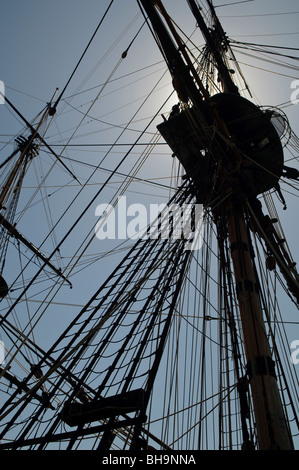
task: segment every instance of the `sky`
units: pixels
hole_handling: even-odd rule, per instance
[[[47,132],[47,140],[58,153],[63,149],[62,144],[68,142],[70,138],[72,143],[102,144],[111,142],[120,135],[122,125],[130,119],[152,88],[156,87],[151,99],[147,100],[134,119],[132,131],[120,136],[120,142],[132,143],[172,90],[170,79],[159,50],[147,28],[143,27],[130,49],[127,58],[122,61],[112,77],[110,84],[102,91],[101,86],[108,78],[111,72],[143,23],[137,0],[115,1],[108,15],[65,92],[55,122]],[[28,121],[32,121],[50,100],[58,87],[62,91],[108,5],[109,1],[87,0],[39,1],[29,0],[25,2],[13,0],[2,5],[0,77],[5,86],[6,95]],[[287,0],[282,4],[277,0],[261,0],[242,3],[214,1],[216,11],[228,36],[234,40],[266,45],[298,47],[298,8],[296,0]],[[252,57],[252,50],[234,49],[246,79],[253,92],[254,102],[267,106],[277,106],[287,102],[286,112],[294,131],[298,131],[298,105],[290,105],[293,81],[297,79],[297,71],[268,62],[273,57],[269,54],[266,61]],[[13,147],[11,140],[23,130],[23,122],[5,105],[0,108],[2,135],[1,153],[5,159]],[[149,160],[138,175],[148,177],[149,173],[167,183],[173,163],[168,150],[161,146],[159,155]],[[165,6],[182,28],[194,32],[195,22],[184,0],[165,1]],[[67,148],[64,154],[69,158],[91,164],[98,164],[107,148]],[[69,160],[63,160],[82,182],[90,176],[91,169]],[[290,235],[296,242],[296,218],[281,211],[282,217],[289,223]],[[69,199],[73,195],[69,179],[61,165],[52,185],[61,177],[61,184],[70,184]],[[125,148],[120,148],[120,155],[114,154],[104,161],[103,166],[115,166]],[[36,220],[35,205],[30,217],[23,220],[25,234]],[[91,102],[100,91],[96,104],[84,119],[80,130],[75,130]],[[170,192],[159,187],[158,195],[166,202]],[[51,156],[42,154],[42,165],[50,165]],[[164,108],[166,113],[177,100],[174,95]],[[91,181],[96,184],[106,177],[98,174]],[[152,134],[150,129],[144,134],[143,142],[148,141]],[[296,66],[297,62],[282,57],[281,60]],[[194,36],[200,45],[203,41],[199,32]],[[93,219],[96,203],[103,203],[102,199],[96,202],[91,209]],[[134,203],[139,196],[132,193],[130,201]],[[160,115],[152,127],[161,121]],[[293,54],[280,48],[279,52]],[[290,206],[294,199],[286,200]],[[121,168],[127,172],[126,164]],[[34,243],[38,246],[39,240],[35,239]],[[71,211],[70,220],[75,215]],[[58,191],[57,203],[60,204]],[[71,101],[67,99],[75,94]],[[151,188],[146,187],[151,195]]]
[[[81,185],[88,182],[84,192],[62,165],[46,152],[41,152],[41,161],[34,163],[34,170],[25,181],[20,207],[26,206],[33,191],[44,178],[51,166],[55,164],[56,172],[47,178],[46,195],[42,200],[38,194],[24,217],[18,212],[20,230],[38,247],[54,222],[59,218],[74,196],[78,194],[76,202],[57,228],[56,238],[44,245],[45,252],[49,253],[57,241],[63,237],[74,219],[91,200],[95,198],[70,244],[61,248],[62,260],[55,256],[55,263],[65,262],[79,247],[80,239],[88,238],[96,221],[95,212],[97,204],[109,201],[123,180],[123,176],[117,176],[99,198],[95,195],[107,176],[105,169],[114,168],[120,161],[129,146],[146,127],[139,143],[148,143],[154,137],[155,127],[161,120],[161,114],[170,110],[177,97],[172,96],[158,114],[158,118],[147,128],[148,123],[172,91],[171,81],[159,50],[148,29],[145,25],[131,46],[127,57],[117,64],[144,22],[136,0],[115,0],[107,16],[65,92],[54,121],[46,132],[46,140],[58,154],[68,142],[82,146],[65,148],[63,161],[79,180]],[[57,88],[62,91],[108,5],[108,0],[12,0],[1,5],[0,52],[0,80],[4,83],[6,96],[28,121],[32,122],[51,99]],[[299,13],[298,0],[255,0],[244,2],[214,0],[216,11],[229,38],[238,41],[263,45],[297,48],[299,35],[298,23]],[[253,102],[264,105],[283,107],[295,132],[299,135],[298,105],[290,102],[295,80],[299,80],[298,61],[281,57],[281,67],[272,62],[278,58],[269,54],[266,58],[249,50],[234,48],[247,82],[253,91]],[[169,186],[174,186],[171,172],[175,172],[170,151],[161,144],[156,151],[137,172],[138,177],[164,184],[159,186],[135,183],[125,194],[129,203],[167,201],[171,193]],[[79,308],[93,293],[115,263],[116,257],[101,263],[91,264],[88,276],[76,266],[77,279],[74,275],[74,289],[70,292],[64,287],[55,299],[60,306],[56,305],[51,309],[52,323],[59,322],[61,330],[67,323],[75,311],[69,307],[62,307],[63,302]],[[0,161],[5,160],[14,147],[13,139],[24,131],[24,122],[5,104],[0,106]],[[298,223],[296,197],[286,194],[288,210],[279,209],[295,258],[299,259],[298,236]],[[165,0],[164,6],[182,29],[191,32],[195,29],[195,22],[184,0]],[[113,246],[93,239],[86,253],[91,259]],[[129,173],[140,155],[133,153],[119,169],[124,174]],[[12,260],[7,268],[8,279],[12,281],[17,263],[17,254],[12,254]],[[105,156],[109,144],[119,138],[120,149]],[[203,44],[201,34],[195,31],[193,39],[199,45]],[[298,56],[298,51],[279,49],[279,52]],[[93,172],[95,166],[102,162],[103,171]],[[132,119],[128,130],[122,134],[124,124]],[[299,339],[299,333],[293,330],[291,340]],[[150,100],[145,97],[155,88]],[[286,62],[294,66],[293,70],[285,66]],[[97,96],[96,104],[91,107],[92,100]],[[68,189],[63,193],[59,190],[61,186]],[[51,344],[52,334],[45,342]],[[42,334],[45,327],[42,322]]]

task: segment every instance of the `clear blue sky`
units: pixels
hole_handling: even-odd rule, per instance
[[[0,37],[0,78],[4,83],[7,96],[30,122],[48,102],[57,87],[62,90],[108,5],[108,0],[11,0],[2,3]],[[110,12],[68,88],[58,110],[57,118],[46,134],[48,143],[55,145],[66,143],[118,61],[143,22],[136,0],[116,0]],[[102,143],[109,144],[116,139],[125,123],[133,116],[144,99],[166,70],[160,53],[148,29],[144,27],[130,51],[113,76],[113,80],[102,93],[71,142],[81,144]],[[230,38],[257,44],[282,46],[298,48],[299,40],[299,0],[256,0],[237,4],[232,0],[215,0],[214,5],[225,30]],[[284,109],[295,132],[299,134],[299,105],[290,105],[292,81],[299,80],[299,71],[272,63],[278,58],[269,54],[266,61],[253,56],[251,50],[235,52],[247,81],[254,92],[254,101],[259,104],[278,106],[287,103]],[[35,245],[39,245],[48,231],[49,217],[55,220],[80,189],[65,170],[58,167],[57,172],[47,180],[47,197],[42,201],[38,195],[26,219],[21,219],[20,226],[23,232]],[[74,161],[78,160],[94,166],[103,158],[104,149],[83,147],[67,149],[64,155],[73,160],[64,160],[82,183],[91,178],[87,188],[57,230],[57,240],[61,239],[72,221],[96,192],[108,175],[103,171],[92,175],[93,169]],[[88,280],[84,270],[75,278],[73,292],[65,288],[54,301],[81,306],[92,295],[115,261],[114,257],[103,264],[92,265]],[[120,142],[132,143],[172,90],[167,71],[150,100],[136,116]],[[0,162],[7,158],[13,148],[10,139],[22,132],[23,124],[6,105],[0,105]],[[167,184],[172,170],[171,152],[162,146],[137,174]],[[97,203],[108,202],[121,180],[121,176],[113,179],[113,185],[92,205],[78,233],[71,241],[71,247],[60,250],[65,262],[76,250],[95,222],[94,212]],[[284,212],[278,205],[295,258],[299,261],[297,199],[289,195],[287,199],[288,211]],[[189,11],[185,0],[165,0],[164,5],[177,23],[191,34],[195,27],[195,21]],[[168,189],[135,185],[127,194],[131,202],[148,201],[168,201]],[[34,167],[34,174],[26,180],[24,197],[19,205],[26,205],[30,192],[46,174],[54,159],[41,151],[41,164]],[[57,305],[51,309],[52,323],[59,322],[61,329],[75,313],[73,309]],[[113,168],[127,149],[123,147],[103,161],[104,168]],[[91,255],[111,248],[95,240],[87,252]],[[146,132],[142,142],[148,142],[152,137],[160,117]],[[130,162],[120,169],[127,173],[137,155],[132,154]],[[281,61],[298,67],[298,62],[281,56]],[[288,51],[281,49],[281,53],[298,56],[298,51]],[[68,189],[63,195],[57,188],[64,184]],[[164,108],[165,113],[175,101],[174,97]],[[8,268],[8,280],[13,278],[11,264]],[[53,244],[47,244],[44,252],[50,252]],[[201,36],[197,33],[196,38],[201,45]],[[296,331],[292,339],[299,339]],[[54,147],[58,153],[63,147]],[[47,221],[43,214],[44,210],[48,215]]]
[[[41,111],[57,87],[62,90],[109,3],[108,0],[53,0],[49,2],[45,0],[12,0],[2,4],[1,11],[0,48],[0,79],[4,82],[7,96],[29,121]],[[66,98],[77,92],[79,84],[82,93],[73,99],[67,107],[62,103],[58,111],[57,121],[47,133],[49,144],[66,143],[94,97],[142,24],[142,18],[136,0],[116,0],[110,12],[66,92]],[[153,64],[150,68],[114,82],[105,90],[73,141],[77,143],[109,143],[118,135],[121,127],[134,112],[165,70],[160,53],[147,28],[143,29],[128,55],[112,78],[118,78]],[[237,40],[261,44],[297,47],[299,8],[297,0],[257,0],[241,4],[220,0],[214,2],[215,6],[231,3],[216,10],[229,37]],[[237,55],[247,80],[254,91],[257,103],[277,106],[290,100],[292,81],[299,77],[296,71],[244,55],[245,50]],[[127,142],[135,140],[138,129],[142,130],[159,105],[172,90],[167,72],[153,98],[137,116],[132,125],[132,132],[127,134]],[[5,159],[13,147],[5,144],[12,137],[21,132],[23,125],[5,105],[0,107],[1,133],[1,158]],[[167,0],[165,5],[169,12],[184,30],[194,31],[195,22],[184,0]],[[150,170],[152,177],[169,177],[171,157],[163,154],[146,168],[141,175],[147,177]],[[103,154],[87,151],[86,147],[84,152],[74,149],[65,153],[68,157],[96,164]],[[297,222],[296,217],[281,213],[290,228],[290,234],[296,250]],[[299,105],[285,108],[294,130],[299,132],[298,117]],[[76,174],[84,180],[90,175],[90,171],[79,165],[69,163]],[[105,174],[97,175],[92,179],[93,183],[99,183],[105,179]],[[43,154],[42,159],[45,165],[49,165],[50,157]],[[166,201],[169,193],[159,189],[162,198]],[[115,160],[110,156],[109,165],[114,166],[118,157],[115,153]],[[70,178],[61,170],[63,181],[69,183]],[[282,58],[280,59],[296,66],[298,62]],[[28,222],[23,221],[25,233],[29,231]],[[152,136],[150,132],[145,135],[145,142]],[[132,202],[140,197],[132,194]],[[94,206],[89,217],[93,220]],[[34,225],[36,217],[33,212],[32,219]],[[56,204],[62,203],[57,196]],[[169,103],[164,110],[171,109]],[[289,205],[294,204],[291,198]],[[134,22],[127,28],[135,17]],[[63,234],[62,227],[59,235]]]
[[[0,47],[0,79],[4,82],[7,96],[29,121],[41,111],[57,87],[62,90],[108,5],[108,0],[53,0],[49,2],[45,0],[12,1],[3,3],[1,12]],[[143,22],[136,0],[116,0],[110,12],[68,88],[65,95],[66,99],[79,90],[85,92],[74,98],[66,108],[62,102],[58,111],[57,120],[47,132],[49,144],[66,143],[89,105]],[[115,81],[104,92],[72,142],[77,143],[110,143],[119,134],[121,126],[130,118],[165,70],[160,53],[149,32],[145,26],[133,45],[128,56],[119,67],[113,78],[118,78],[130,74],[127,78]],[[231,3],[216,10],[229,37],[237,40],[261,44],[297,47],[299,8],[297,0],[257,0],[240,4],[221,0],[214,2],[215,6]],[[279,105],[290,100],[292,81],[299,77],[297,72],[244,54],[253,52],[244,50],[237,55],[247,80],[254,92],[256,101],[262,105]],[[132,124],[132,132],[126,134],[127,143],[134,140],[138,130],[142,130],[159,105],[172,90],[167,72],[150,102],[145,105]],[[0,106],[2,160],[12,151],[12,145],[4,145],[12,137],[22,131],[23,123],[10,112],[7,106]],[[164,2],[170,14],[184,30],[193,31],[196,24],[184,0],[169,0]],[[160,156],[151,161],[139,175],[160,178],[169,176],[172,162],[165,148]],[[67,150],[65,156],[96,165],[104,153],[85,148],[84,152],[80,149]],[[290,212],[281,214],[287,224],[293,244],[293,249],[297,249],[297,220]],[[285,108],[295,131],[299,132],[298,117],[299,105]],[[92,171],[78,164],[67,162],[83,182]],[[25,233],[29,235],[29,228],[36,223],[36,205],[30,218],[22,221]],[[70,184],[71,179],[60,168],[59,179],[50,180],[52,187],[55,183]],[[106,174],[96,174],[91,181],[97,184],[105,180]],[[120,157],[115,153],[105,164],[113,167]],[[43,164],[48,169],[50,159],[49,155],[41,155]],[[166,203],[169,193],[159,188],[159,195]],[[47,232],[47,225],[40,221],[38,228],[43,234]],[[127,195],[134,203],[140,196],[138,192]],[[63,205],[58,192],[54,205]],[[90,212],[90,223],[94,222],[94,205]],[[298,62],[282,58],[280,59],[296,66]],[[82,299],[82,289],[72,294]],[[153,66],[135,74],[131,73],[148,66]],[[83,198],[74,211],[79,211],[80,205],[85,203]],[[57,237],[62,236],[65,228],[61,227]],[[145,134],[144,141],[148,141],[152,134]],[[32,241],[38,245],[43,236]],[[292,206],[294,199],[290,198],[287,205]],[[71,184],[69,199],[74,194]],[[68,222],[74,217],[75,212],[71,212]],[[149,186],[144,192],[153,193]],[[92,185],[91,195],[96,191]],[[101,251],[103,247],[92,247]],[[170,104],[165,107],[166,111],[170,109]],[[197,39],[200,44],[201,38],[198,34]]]
[[[4,3],[1,13],[0,48],[0,79],[5,83],[7,96],[29,121],[36,116],[50,98],[57,87],[62,90],[109,3],[108,1],[88,0],[67,0],[57,1],[33,0],[21,1],[14,0]],[[126,31],[126,28],[139,12],[136,0],[116,0],[110,12],[68,88],[65,94],[66,98],[76,92],[79,85],[81,90],[93,89],[74,98],[69,107],[60,106],[56,125],[47,132],[49,143],[66,142],[82,117],[79,113],[87,110],[90,103],[143,22],[140,14]],[[87,143],[97,142],[108,143],[114,139],[119,129],[111,131],[110,125],[121,125],[126,122],[165,69],[160,53],[147,28],[144,28],[113,78],[117,78],[153,64],[157,64],[147,70],[115,82],[101,96],[96,107],[92,109],[91,117],[100,119],[108,125],[87,118],[80,132],[76,133],[74,142]],[[219,0],[214,2],[215,6],[231,3],[231,6],[219,6],[216,10],[229,37],[237,40],[261,44],[298,47],[298,25],[299,9],[297,0],[263,0],[238,3]],[[254,99],[262,105],[279,105],[290,100],[292,81],[297,78],[297,71],[252,58],[252,51],[244,50],[237,55],[247,80],[255,94]],[[143,116],[139,114],[134,121],[134,131],[127,137],[128,141],[136,138],[136,130],[142,130],[147,121],[171,90],[169,77],[167,73],[150,103],[145,107]],[[195,22],[184,0],[169,0],[164,2],[170,13],[183,29],[193,31]],[[9,136],[17,135],[23,126],[4,106],[0,110],[2,133]],[[294,128],[298,132],[298,106],[289,106],[285,109]],[[168,158],[159,159],[160,176],[166,177],[169,171]],[[84,152],[84,159],[96,164],[98,158],[93,152]],[[69,157],[80,160],[83,156],[82,150],[68,153]],[[2,151],[3,159],[12,148],[7,145]],[[281,58],[282,61],[297,65],[297,61]],[[83,82],[96,64],[97,67],[84,84]],[[73,167],[76,173],[84,170],[80,167]],[[2,136],[2,142],[7,142],[10,137]],[[123,35],[113,47],[114,41],[123,33]],[[149,138],[151,134],[147,134],[145,140]],[[151,167],[157,168],[156,162]]]

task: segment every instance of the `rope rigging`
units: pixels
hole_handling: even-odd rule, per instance
[[[255,168],[254,176],[263,171],[262,181],[278,175],[263,161],[256,161],[247,149],[236,152],[235,143],[224,127],[231,122],[221,115],[218,121],[198,112],[201,100],[192,108],[193,95],[179,100],[167,117],[165,110],[173,96],[172,92],[151,116],[135,141],[130,137],[131,125],[154,93],[159,81],[155,84],[115,137],[94,144],[90,137],[87,143],[74,144],[73,139],[82,126],[99,120],[96,113],[88,113],[99,101],[107,85],[127,75],[116,77],[116,71],[127,53],[105,75],[109,77],[100,85],[63,97],[97,32],[99,25],[51,111],[54,121],[54,108],[59,103],[66,109],[82,113],[83,119],[65,132],[72,132],[64,139],[64,129],[52,134],[49,142],[59,134],[61,143],[50,144],[40,139],[39,150],[56,157],[53,148],[60,147],[59,161],[77,165],[80,183],[65,178],[70,174],[68,168],[63,168],[64,186],[58,181],[49,182],[49,187],[64,187],[71,194],[55,218],[48,203],[47,178],[42,165],[36,167],[36,177],[42,179],[37,190],[45,190],[40,200],[46,211],[50,228],[42,244],[53,234],[53,248],[47,250],[47,258],[61,260],[64,266],[62,270],[67,279],[83,274],[96,263],[95,275],[96,291],[86,303],[82,294],[63,304],[59,295],[63,282],[44,272],[43,261],[33,275],[26,270],[33,260],[17,245],[21,272],[11,285],[10,292],[20,290],[16,298],[9,297],[0,317],[0,322],[7,348],[7,362],[0,367],[2,401],[0,431],[1,449],[46,449],[55,445],[68,449],[148,449],[155,447],[165,450],[195,448],[250,449],[259,447],[254,410],[254,394],[251,389],[252,357],[248,360],[239,305],[240,291],[260,293],[262,313],[266,320],[266,334],[275,357],[277,382],[283,393],[283,408],[288,418],[293,436],[298,432],[298,377],[289,360],[290,354],[283,309],[277,300],[281,294],[298,304],[297,272],[274,204],[273,195],[284,195],[271,186],[266,193],[246,194],[249,173],[243,172],[243,180],[225,192],[222,188],[236,177],[236,169]],[[114,210],[118,198],[132,190],[132,183],[140,184],[140,195],[145,195],[145,186],[167,190],[173,195],[167,206],[203,203],[202,246],[198,251],[186,251],[187,240],[181,237],[173,239],[174,219],[168,220],[169,238],[163,238],[163,220],[148,227],[148,233],[160,236],[120,243],[96,253],[94,221],[81,225],[96,201],[108,200]],[[178,151],[170,158],[172,171],[168,186],[146,172],[155,164],[162,179],[162,159],[149,160],[154,147],[161,158],[160,145],[166,145],[151,128],[163,111],[164,125],[183,116],[201,156],[201,161],[210,163],[205,169],[187,171]],[[227,221],[232,215],[222,211],[239,198],[247,228],[248,250],[252,256],[252,268],[258,280],[257,286],[251,287],[246,277],[235,285],[232,254],[246,249],[231,241]],[[224,92],[225,85],[210,45],[196,56],[187,45],[191,37],[185,40],[179,38],[175,48],[189,55],[199,88],[207,100]],[[268,53],[265,45],[236,42],[227,38],[222,43],[220,58],[241,92],[251,93],[232,50],[235,46],[261,48],[260,53]],[[278,109],[257,106],[251,116],[253,121],[268,113],[277,119],[283,146],[295,160],[298,143],[285,115]],[[38,326],[44,316],[67,305],[72,316],[58,320],[59,333],[48,348],[39,347]],[[85,157],[81,161],[68,154],[78,147],[84,152],[91,147],[104,147],[104,157],[97,153],[95,162]],[[298,188],[298,174],[285,166],[280,181],[295,192]],[[80,108],[69,100],[95,89],[97,97]],[[121,257],[105,280],[102,270],[113,255]],[[62,257],[60,251],[78,230],[81,236]],[[34,199],[30,198],[19,215],[12,205],[13,217],[22,216],[32,208]],[[56,232],[72,212],[76,216],[57,238]],[[202,13],[210,26],[214,16],[206,6]],[[273,377],[272,365],[267,358],[265,366],[258,364],[259,374],[264,375],[263,367],[269,368]],[[236,115],[233,120],[235,126],[244,124],[244,117]],[[108,174],[103,181],[96,178],[98,170]],[[143,29],[144,21],[131,42],[129,48]],[[222,103],[214,98],[213,107],[220,108]],[[152,135],[150,142],[141,140],[147,133]],[[231,165],[237,153],[240,158],[237,165]],[[167,21],[175,28],[177,23],[168,16]],[[200,184],[194,185],[195,174],[199,175]],[[160,48],[163,44],[151,28]],[[32,302],[40,303],[34,314]],[[214,41],[220,40],[214,29]],[[63,191],[57,188],[57,196],[62,195]],[[157,0],[155,8],[159,9],[161,2]],[[64,114],[57,111],[55,119]],[[120,157],[113,154],[117,147]],[[225,126],[218,126],[222,118]]]

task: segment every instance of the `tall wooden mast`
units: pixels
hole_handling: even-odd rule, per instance
[[[16,140],[17,149],[0,165],[0,170],[18,154],[17,159],[5,180],[0,188],[0,226],[4,228],[8,235],[18,240],[23,244],[47,266],[51,268],[54,272],[71,286],[70,282],[62,273],[60,269],[56,268],[48,258],[24,236],[17,230],[13,220],[8,220],[15,214],[9,214],[9,218],[6,217],[9,212],[9,206],[16,208],[18,200],[21,190],[24,177],[31,161],[38,155],[40,143],[44,143],[50,149],[39,132],[49,116],[53,115],[53,111],[52,102],[56,94],[56,90],[41,117],[36,128],[31,124],[25,118],[6,97],[6,101],[9,105],[25,123],[31,132],[30,137],[19,136]],[[8,292],[8,286],[0,273],[0,297],[6,296]],[[58,157],[51,149],[51,153]],[[0,253],[2,248],[0,241]]]
[[[252,395],[260,450],[291,450],[293,447],[287,427],[277,384],[274,362],[271,357],[271,353],[263,318],[263,313],[259,293],[259,285],[251,258],[252,249],[241,203],[232,197],[225,207],[226,218],[236,285],[238,302],[243,331],[243,336],[247,360],[247,373]]]
[[[294,449],[285,417],[275,374],[275,365],[272,358],[263,317],[263,311],[259,291],[259,283],[252,258],[252,250],[246,210],[247,201],[256,201],[257,195],[275,186],[282,173],[283,163],[282,148],[268,116],[264,115],[256,106],[241,97],[222,58],[222,51],[218,49],[217,34],[226,40],[211,1],[207,1],[216,25],[213,33],[206,25],[197,4],[194,0],[188,0],[189,5],[204,36],[210,53],[213,57],[223,84],[223,93],[210,98],[186,53],[184,44],[179,39],[169,17],[160,0],[139,0],[151,23],[173,78],[173,83],[181,102],[185,103],[185,108],[157,127],[179,159],[196,188],[200,202],[208,206],[212,196],[221,196],[224,201],[214,214],[216,219],[220,217],[226,229],[230,246],[247,362],[247,380],[250,385],[256,424],[259,449],[264,450],[276,449],[285,450]],[[213,138],[202,126],[203,121],[208,129],[212,123],[218,127],[218,136]],[[197,133],[188,128],[188,118],[190,114],[196,125]],[[215,192],[207,194],[210,181],[215,181]],[[230,123],[241,119],[243,123],[230,129]],[[166,23],[174,39],[172,39],[164,23]]]

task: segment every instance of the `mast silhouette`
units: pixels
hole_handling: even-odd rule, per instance
[[[247,159],[242,154],[240,144],[227,127],[226,117],[230,114],[228,110],[232,105],[239,109],[237,115],[245,117],[243,133],[248,132],[247,139],[255,140],[260,129],[252,129],[252,123],[245,104],[239,96],[239,92],[223,60],[220,47],[225,50],[226,38],[211,1],[207,1],[214,21],[214,30],[207,27],[197,4],[194,0],[187,1],[205,38],[209,51],[215,62],[223,87],[224,100],[211,100],[189,58],[161,1],[140,0],[162,48],[179,97],[183,103],[192,102],[193,117],[197,120],[199,131],[201,126],[200,117],[205,116],[208,122],[213,119],[222,135],[222,144],[229,143],[223,158],[220,151],[221,139],[211,139],[208,150],[213,152],[213,157],[206,154],[206,158],[216,158],[212,163],[219,168],[218,185],[221,177],[221,193],[223,197],[227,196],[226,202],[214,213],[215,219],[220,218],[224,221],[231,249],[235,280],[247,360],[247,373],[253,399],[259,446],[262,451],[272,449],[289,450],[294,447],[285,418],[276,379],[274,362],[272,358],[264,323],[262,307],[259,292],[259,282],[251,259],[252,249],[246,214],[246,205],[249,200],[255,201],[257,194],[271,188],[266,183],[264,188],[255,187],[252,179],[252,187],[247,188],[245,184]],[[197,168],[199,157],[190,152],[188,156],[184,155],[184,150],[177,150],[187,142],[181,142],[173,136],[184,123],[181,119],[180,124],[172,122],[170,117],[167,123],[163,123],[159,130],[175,152],[198,191],[202,196],[202,183],[206,175],[199,175]],[[274,184],[276,184],[281,172],[281,150],[274,145],[272,152],[273,163],[267,168],[260,169],[252,163],[253,173],[274,171]],[[271,132],[271,123],[261,117],[260,125],[268,127],[269,136]],[[244,441],[243,448],[250,448],[252,443]],[[173,42],[165,26],[165,22],[174,38]],[[263,158],[261,145],[261,164],[267,165]],[[208,176],[213,177],[216,173],[215,169]],[[200,172],[206,171],[201,165]]]
[[[36,127],[31,124],[27,120],[16,108],[6,96],[6,102],[12,109],[25,123],[31,133],[28,137],[20,136],[15,139],[17,147],[7,159],[0,165],[0,169],[4,168],[18,154],[17,160],[13,166],[2,186],[0,192],[0,224],[5,230],[9,237],[15,238],[25,246],[54,272],[71,286],[71,283],[63,275],[60,269],[56,268],[50,260],[22,234],[17,230],[13,218],[21,192],[23,180],[30,163],[39,153],[39,147],[41,143],[45,144],[58,159],[58,157],[48,145],[40,134],[42,126],[49,116],[53,114],[52,102],[56,94],[56,90],[42,115]],[[4,297],[8,293],[9,289],[4,279],[0,274],[0,296]],[[0,245],[1,251],[4,247]]]
[[[299,180],[299,171],[285,167],[282,144],[272,121],[271,110],[264,111],[241,95],[228,65],[227,53],[232,54],[229,41],[217,17],[211,0],[207,0],[213,26],[208,25],[196,0],[186,0],[206,41],[199,65],[193,58],[160,0],[136,0],[167,64],[178,99],[167,118],[159,118],[157,129],[184,170],[183,183],[176,189],[163,214],[147,228],[147,237],[141,237],[128,248],[118,264],[96,289],[92,296],[68,322],[47,350],[40,347],[8,319],[23,296],[43,271],[43,265],[7,312],[1,315],[0,323],[13,345],[11,357],[0,369],[0,377],[4,379],[6,399],[0,406],[0,449],[45,448],[57,446],[68,450],[88,446],[103,452],[112,449],[149,450],[156,445],[165,450],[209,447],[209,440],[217,438],[213,425],[217,422],[219,449],[293,449],[291,434],[294,424],[285,417],[291,411],[297,424],[296,411],[273,333],[270,313],[276,316],[276,300],[271,306],[271,272],[278,266],[286,282],[289,296],[299,305],[299,276],[276,227],[275,219],[264,214],[259,196],[268,191],[278,191],[281,175]],[[168,211],[174,205],[181,213],[186,205],[194,210],[199,203],[204,207],[202,247],[195,255],[190,249],[190,240]],[[24,160],[34,158],[41,143],[62,163],[59,157],[36,129],[32,127],[8,100],[9,104],[32,132],[29,138],[17,137],[18,149],[7,160],[21,152],[20,169]],[[50,260],[97,198],[88,198],[88,204],[47,259],[2,215],[0,223],[9,234],[20,241],[58,274]],[[28,357],[24,354],[27,370],[19,376],[17,368],[11,367],[19,352],[23,355],[23,344],[29,351]],[[256,258],[263,243],[267,266],[266,277]],[[207,76],[206,65],[218,74],[218,82]],[[3,198],[14,188],[12,172],[9,185],[4,188]],[[62,94],[53,106],[48,106],[46,114],[53,116]],[[169,229],[169,237],[163,237],[164,221]],[[164,109],[166,101],[155,114],[155,121]],[[106,180],[104,187],[119,168],[120,163]],[[210,369],[205,365],[209,354],[212,360]],[[283,402],[288,396],[290,403]]]

